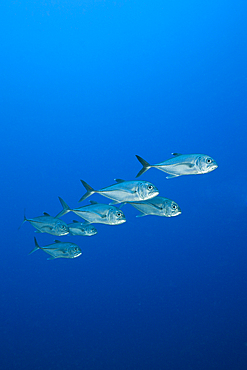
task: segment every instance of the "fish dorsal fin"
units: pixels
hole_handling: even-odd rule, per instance
[[[79,221],[75,220],[73,220],[73,223],[79,223]]]
[[[183,154],[179,153],[170,153],[174,156],[181,156]]]
[[[43,215],[46,216],[50,216],[47,212],[43,212]]]
[[[122,183],[126,181],[122,179],[114,179],[114,181],[118,182],[116,183]]]
[[[98,202],[90,200],[90,202],[93,206],[93,204],[98,204]]]
[[[58,240],[54,240],[56,244],[57,243],[62,243],[62,242]]]

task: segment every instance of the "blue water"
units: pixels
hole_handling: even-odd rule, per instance
[[[52,369],[95,370],[243,370],[247,369],[247,248],[246,225],[247,219],[246,128],[247,42],[246,1],[126,0],[17,1],[3,0],[0,5],[1,45],[0,70],[1,203],[0,368],[6,370]],[[59,195],[73,208],[85,191],[80,182],[81,178],[97,189],[113,184],[115,178],[134,179],[141,167],[135,156],[139,155],[151,163],[161,162],[171,157],[171,152],[188,153],[204,153],[213,157],[220,166],[212,173],[195,176],[184,176],[168,180],[163,172],[151,169],[140,178],[156,184],[161,195],[177,201],[182,210],[180,217],[168,218],[149,216],[136,219],[138,211],[129,205],[122,207],[128,222],[118,226],[96,225],[99,233],[92,237],[67,236],[59,238],[46,234],[36,234],[29,222],[17,230],[23,219],[24,207],[27,217],[39,216],[45,211],[55,216],[61,209]],[[27,255],[34,247],[34,235],[41,246],[52,243],[54,239],[76,242],[82,249],[84,254],[78,259],[47,261],[47,254],[40,251]],[[108,199],[94,194],[90,199],[108,204]],[[63,218],[67,223],[79,218],[68,213]]]

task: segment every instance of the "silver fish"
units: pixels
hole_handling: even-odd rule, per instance
[[[126,222],[125,214],[119,209],[113,206],[112,206],[91,201],[89,205],[74,209],[69,208],[69,207],[62,198],[58,197],[62,205],[63,209],[56,217],[60,217],[71,211],[78,215],[80,217],[84,219],[89,223],[99,223],[113,225],[117,225]]]
[[[188,154],[172,153],[174,157],[163,162],[153,165],[151,165],[142,158],[136,154],[136,156],[139,161],[143,166],[143,167],[139,172],[136,177],[138,177],[147,171],[150,167],[156,168],[160,170],[169,174],[166,178],[168,179],[184,175],[203,174],[210,172],[216,169],[218,166],[214,159],[206,155],[202,154]]]
[[[132,202],[128,203],[130,204],[141,212],[142,213],[136,216],[136,217],[140,217],[148,215],[152,215],[168,217],[173,217],[178,215],[182,213],[180,208],[177,203],[167,198],[156,196],[158,197],[152,198],[154,199],[138,202]]]
[[[71,235],[91,236],[92,236],[98,233],[95,227],[91,224],[89,224],[85,222],[84,223],[73,220],[73,223],[68,224],[69,231]]]
[[[61,242],[55,239],[55,243],[42,247],[39,246],[37,242],[36,238],[34,238],[35,243],[35,247],[33,250],[28,253],[31,254],[39,249],[40,249],[52,256],[51,257],[47,259],[50,260],[58,258],[68,258],[72,259],[80,256],[82,253],[81,249],[76,244],[68,242]]]
[[[51,216],[47,213],[45,212],[44,211],[43,216],[39,216],[31,219],[27,219],[24,213],[24,219],[22,223],[19,228],[21,227],[24,222],[28,221],[33,226],[38,230],[35,232],[43,233],[47,233],[58,236],[61,236],[69,234],[69,230],[67,224],[63,221],[57,218]]]
[[[125,181],[121,179],[114,179],[118,183],[101,189],[96,191],[84,181],[80,180],[87,191],[81,198],[79,202],[84,200],[88,197],[94,193],[97,193],[102,195],[115,201],[110,204],[115,204],[125,202],[138,201],[150,199],[158,195],[159,193],[158,189],[154,185],[149,182],[145,181],[136,181],[138,180],[130,181]]]

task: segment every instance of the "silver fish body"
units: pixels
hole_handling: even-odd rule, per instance
[[[92,236],[98,233],[96,229],[92,224],[84,223],[76,221],[73,221],[73,223],[68,224],[69,231],[71,235],[86,236]]]
[[[208,173],[216,169],[218,166],[215,160],[208,155],[200,154],[187,154],[171,153],[175,156],[163,162],[157,164],[151,165],[142,158],[140,156],[136,156],[137,158],[143,166],[143,167],[139,172],[136,177],[138,177],[152,167],[160,170],[168,174],[167,179],[184,175],[190,175],[203,174]]]
[[[118,225],[127,222],[124,213],[119,209],[113,206],[99,203],[91,201],[89,205],[83,206],[78,208],[72,209],[67,205],[63,199],[59,197],[59,199],[62,205],[63,209],[56,217],[60,217],[67,213],[71,211],[78,215],[89,223],[99,223],[111,225]]]
[[[67,224],[63,221],[57,218],[53,217],[46,213],[44,213],[44,215],[36,217],[28,220],[24,214],[24,219],[23,223],[27,221],[30,222],[31,225],[37,229],[36,233],[37,232],[42,233],[46,233],[51,234],[57,236],[61,236],[69,234],[69,230]]]
[[[176,202],[167,198],[156,196],[158,197],[156,197],[152,199],[140,202],[132,202],[128,203],[130,204],[141,212],[141,214],[135,217],[140,217],[148,215],[152,215],[168,217],[173,217],[178,215],[181,214],[181,209]]]
[[[145,181],[139,181],[135,180],[131,181],[125,181],[120,179],[116,179],[117,183],[101,189],[96,191],[85,182],[86,181],[80,180],[87,191],[79,201],[82,201],[94,193],[100,194],[114,201],[114,204],[125,202],[138,201],[150,199],[158,195],[159,192],[155,185],[149,182]]]
[[[35,248],[28,254],[30,254],[40,249],[42,250],[51,256],[52,257],[48,258],[49,260],[59,258],[67,258],[72,259],[80,256],[82,253],[81,249],[76,244],[68,242],[61,242],[57,240],[56,240],[54,244],[52,244],[42,247],[39,246],[37,242],[36,238],[34,238],[35,244]]]

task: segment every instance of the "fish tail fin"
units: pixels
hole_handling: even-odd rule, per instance
[[[27,217],[26,219],[25,213],[26,209],[24,209],[24,217],[23,221],[19,227],[18,226],[18,231],[20,229],[23,224],[27,221]]]
[[[54,217],[58,218],[66,214],[71,211],[71,210],[65,201],[60,197],[58,197],[63,208],[63,210],[57,215]]]
[[[29,252],[29,255],[38,250],[38,249],[42,249],[38,244],[38,243],[35,237],[34,236],[35,248]]]
[[[80,198],[79,202],[80,202],[84,200],[96,192],[93,188],[84,181],[82,180],[80,180],[82,184],[85,188],[88,191]]]
[[[136,155],[137,158],[142,165],[143,167],[138,173],[136,177],[136,178],[140,176],[144,173],[150,168],[152,167],[149,163],[142,158],[140,156]]]

